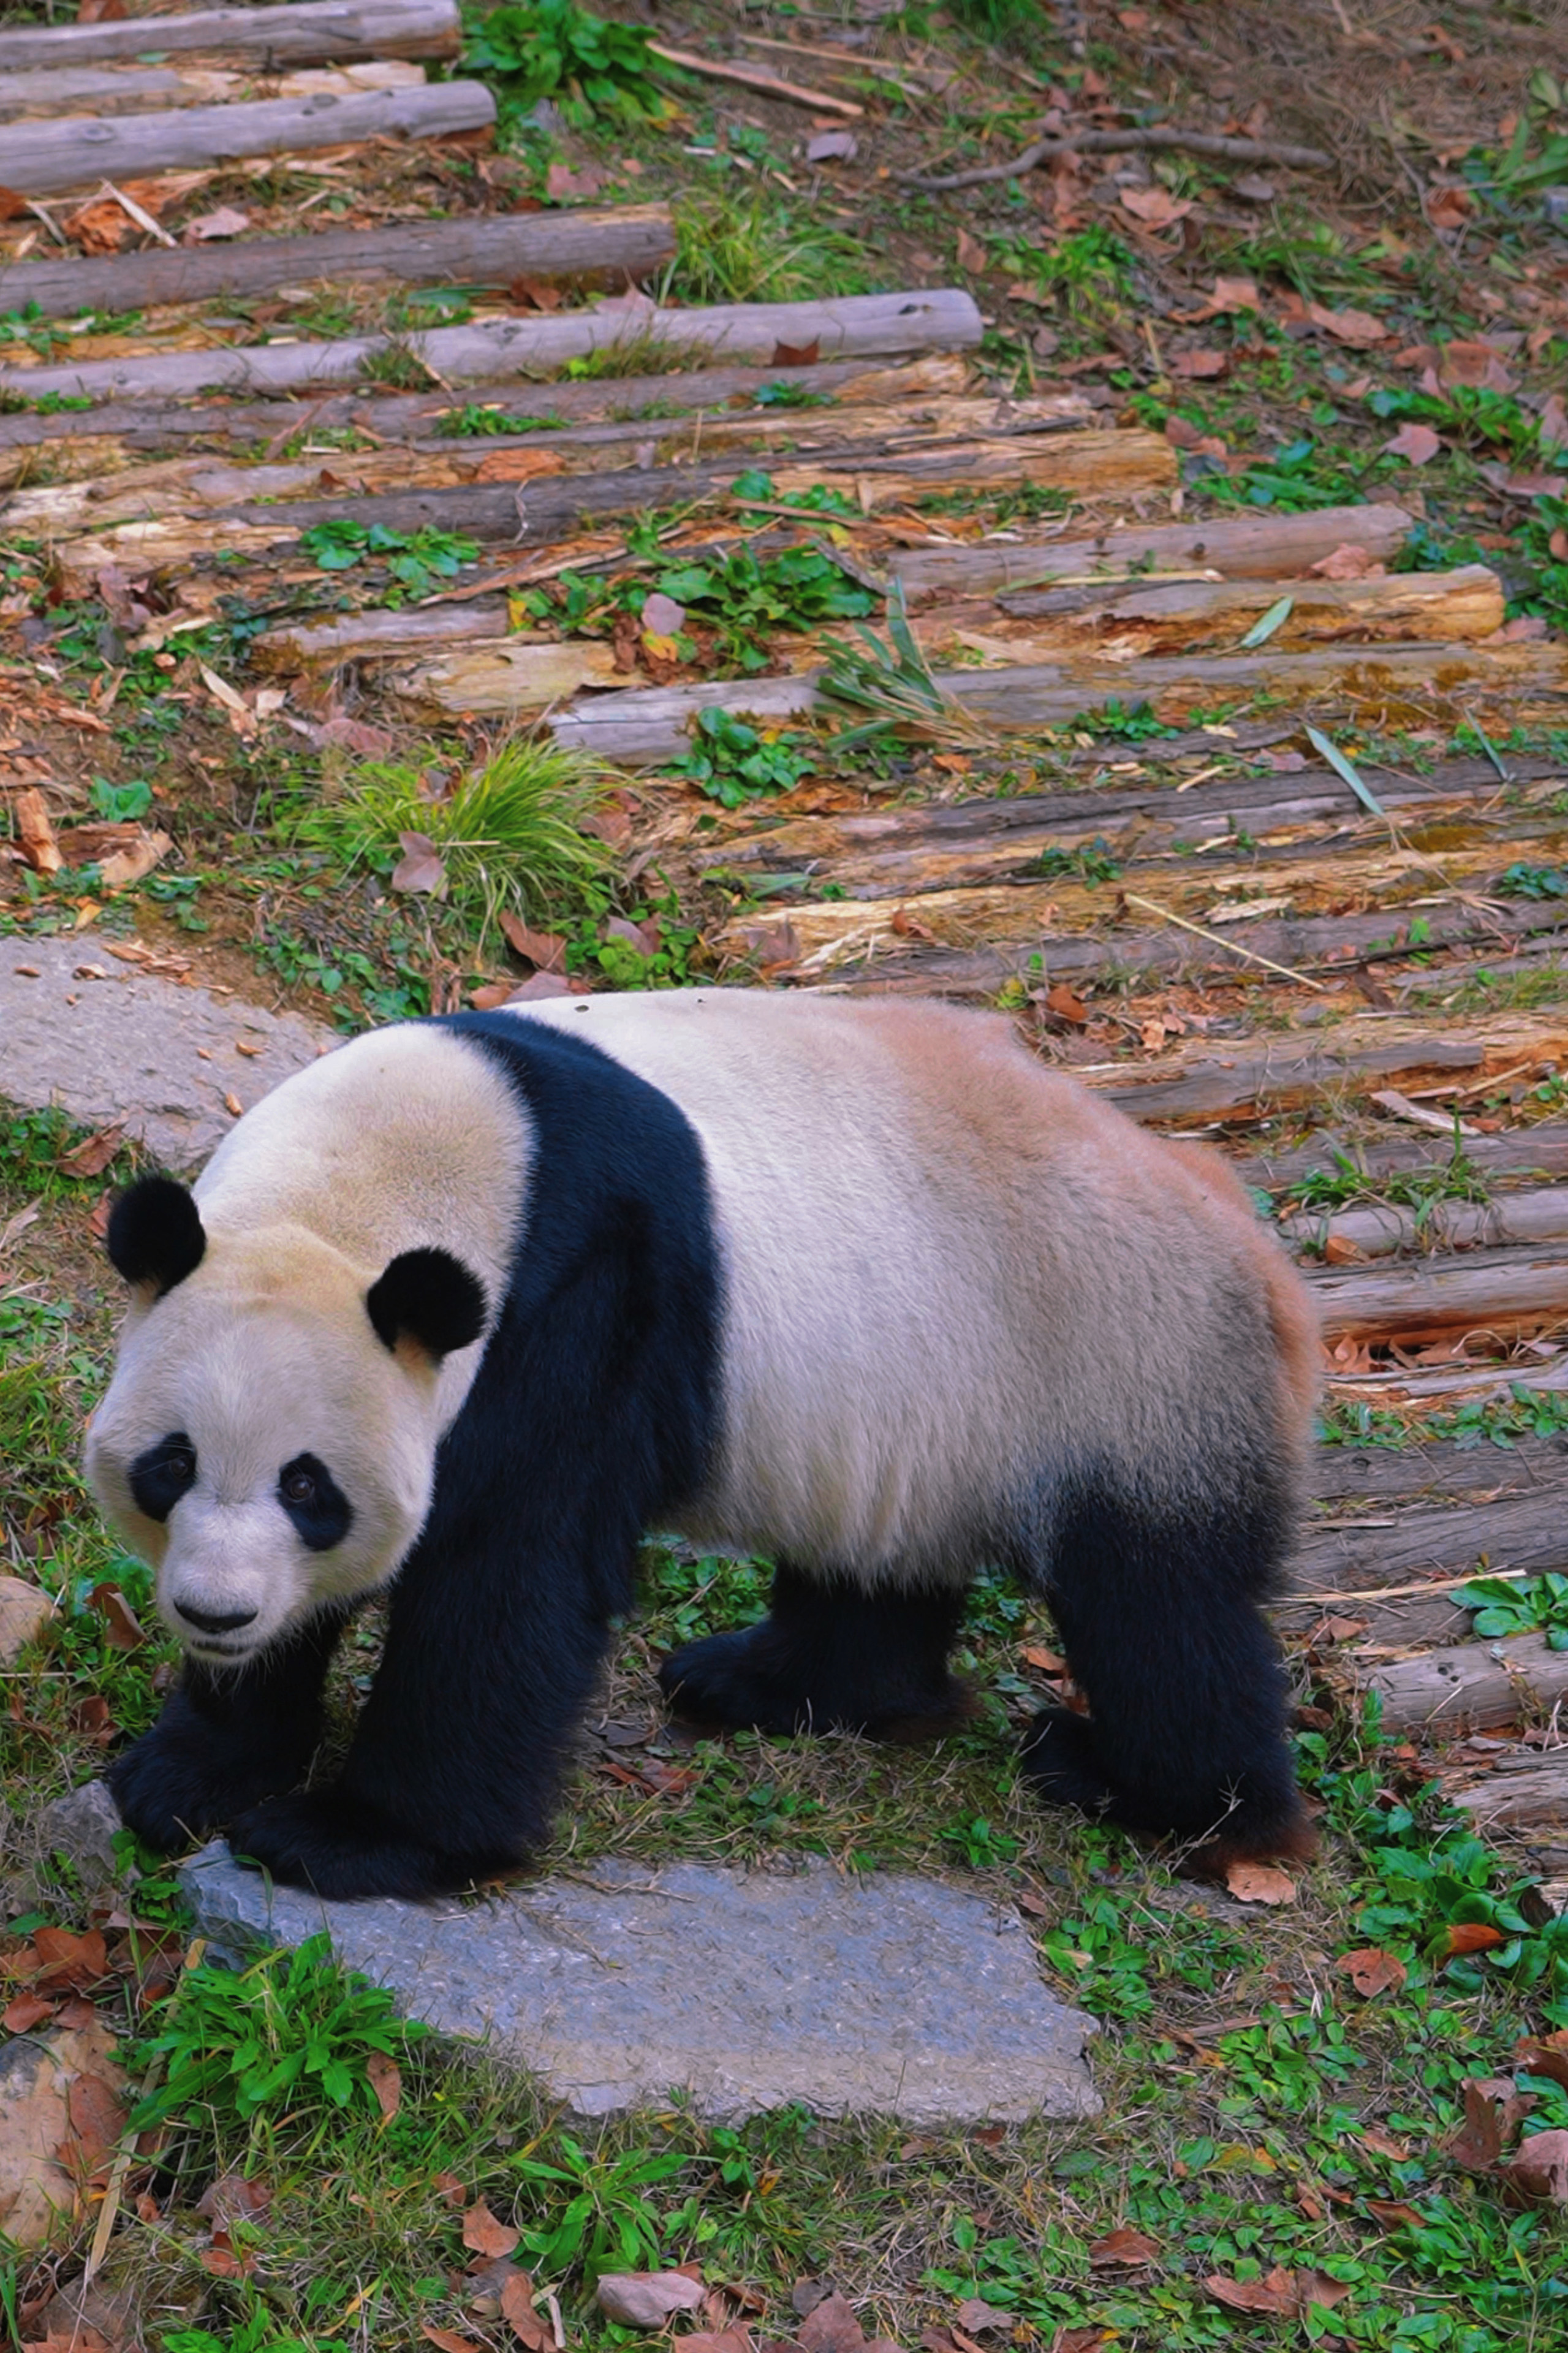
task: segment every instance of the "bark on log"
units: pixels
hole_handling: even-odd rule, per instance
[[[1344,544],[1363,548],[1373,561],[1396,555],[1413,529],[1413,518],[1398,507],[1375,504],[1292,514],[1263,513],[1162,525],[1123,526],[1093,537],[931,547],[904,551],[893,564],[911,604],[939,596],[991,596],[1078,575],[1132,578],[1168,569],[1214,569],[1228,578],[1284,578],[1303,573]]]
[[[304,64],[380,58],[456,58],[462,44],[457,0],[296,0],[296,5],[210,9],[188,14],[46,27],[24,26],[0,31],[0,72],[101,63],[110,60],[180,54],[256,57],[275,63]]]
[[[1331,1593],[1354,1597],[1429,1580],[1464,1578],[1506,1571],[1540,1575],[1568,1567],[1568,1463],[1559,1463],[1557,1475],[1531,1491],[1444,1508],[1392,1510],[1328,1526],[1309,1525],[1291,1559],[1287,1596]]]
[[[123,311],[263,293],[277,287],[386,280],[410,285],[451,285],[503,290],[520,277],[569,278],[612,270],[637,278],[668,261],[676,248],[668,207],[649,206],[423,222],[374,230],[335,231],[310,237],[261,238],[76,260],[27,260],[0,270],[0,310],[20,310],[32,303],[41,316],[78,316],[94,310]]]
[[[1564,1537],[1568,1538],[1568,1444],[1564,1440],[1524,1438],[1505,1448],[1485,1443],[1466,1447],[1452,1441],[1432,1441],[1408,1446],[1321,1444],[1314,1450],[1309,1475],[1310,1494],[1318,1504],[1331,1506],[1351,1500],[1386,1505],[1417,1501],[1434,1509],[1443,1499],[1474,1497],[1484,1501],[1502,1496],[1553,1490],[1563,1504]]]
[[[1279,1230],[1300,1251],[1321,1257],[1331,1239],[1375,1260],[1407,1253],[1568,1241],[1568,1187],[1552,1187],[1509,1194],[1483,1203],[1443,1198],[1433,1203],[1418,1223],[1415,1210],[1394,1204],[1381,1204],[1321,1215],[1303,1213],[1281,1221]]]
[[[1482,1252],[1389,1271],[1309,1271],[1308,1276],[1328,1339],[1349,1334],[1368,1342],[1398,1340],[1414,1343],[1475,1333],[1512,1339],[1546,1331],[1568,1322],[1568,1256],[1546,1247]]]
[[[312,667],[365,660],[384,661],[424,654],[435,646],[473,646],[509,636],[509,608],[502,599],[485,599],[464,605],[371,611],[283,624],[257,637],[250,645],[252,666],[268,675],[289,676]]]
[[[1467,1811],[1478,1831],[1522,1833],[1568,1825],[1568,1746],[1545,1753],[1526,1751],[1523,1757],[1500,1758],[1492,1772],[1467,1787],[1447,1788],[1448,1801]]]
[[[1289,1151],[1264,1154],[1237,1165],[1244,1182],[1261,1190],[1283,1191],[1317,1171],[1332,1169],[1336,1146],[1366,1172],[1370,1187],[1389,1176],[1445,1166],[1452,1156],[1452,1145],[1443,1138],[1413,1136],[1366,1143],[1340,1138],[1326,1131],[1317,1138]],[[1491,1182],[1568,1179],[1568,1122],[1546,1122],[1506,1134],[1465,1140],[1465,1157]]]
[[[423,89],[426,78],[422,68],[414,62],[385,59],[335,67],[318,67],[288,73],[187,66],[179,71],[164,68],[73,68],[8,75],[0,85],[0,121],[146,112],[258,100],[299,100],[321,95],[347,97],[372,90]]]
[[[1271,1050],[1196,1061],[1178,1075],[1128,1084],[1125,1068],[1090,1066],[1077,1074],[1105,1090],[1117,1106],[1141,1121],[1166,1123],[1213,1118],[1248,1110],[1261,1103],[1274,1108],[1305,1101],[1329,1089],[1365,1088],[1415,1072],[1482,1071],[1487,1061],[1487,1048],[1480,1040],[1423,1033],[1374,1044],[1304,1043],[1286,1039]],[[1409,1289],[1408,1276],[1374,1278]]]
[[[584,686],[612,687],[618,679],[612,646],[589,640],[535,643],[510,638],[486,650],[497,697],[494,709],[519,713],[538,712],[559,703]],[[387,691],[400,700],[432,712],[446,712],[452,707],[442,695],[443,664],[430,660],[404,672],[394,669],[384,681]],[[450,659],[451,670],[460,675],[464,658],[457,653]]]
[[[1348,582],[1179,582],[1127,591],[1077,585],[1000,600],[1010,624],[984,626],[984,640],[1006,645],[1009,659],[1034,662],[1074,651],[1102,654],[1106,641],[1114,641],[1120,656],[1235,648],[1248,628],[1287,597],[1291,610],[1267,641],[1280,652],[1346,639],[1449,641],[1486,637],[1503,626],[1504,595],[1496,573],[1478,564],[1441,574],[1414,574]],[[923,645],[940,644],[942,628],[963,632],[965,617],[938,609],[917,628]]]
[[[864,473],[918,441],[917,462],[940,472],[949,440],[955,467],[973,464],[974,444],[959,437],[987,430],[994,402],[950,397],[925,404],[829,409],[808,426],[772,409],[662,424],[646,419],[613,421],[503,437],[437,438],[419,445],[299,456],[287,463],[235,464],[196,456],[16,491],[5,512],[12,530],[54,538],[91,526],[241,508],[247,502],[298,501],[329,486],[337,503],[488,484],[518,486],[555,476],[618,472],[639,492],[651,471],[736,452],[732,472],[763,460],[778,468],[781,443],[789,465],[777,480],[784,490],[821,471]],[[1020,429],[1000,436],[1000,450],[1026,470],[1040,466],[1044,435],[1077,420],[1044,410]],[[518,518],[502,499],[501,509],[511,536]],[[384,507],[374,518],[398,527],[394,511]],[[1065,460],[1069,470],[1084,462],[1070,446]],[[873,501],[883,476],[869,476]],[[321,520],[319,504],[308,520]]]
[[[162,172],[205,168],[224,162],[363,142],[379,138],[439,138],[493,126],[496,103],[487,86],[478,81],[455,81],[419,89],[202,108],[127,118],[75,117],[8,130],[5,144],[5,184],[26,196],[47,196],[92,186],[106,177],[122,184]]]
[[[1378,1694],[1384,1731],[1452,1738],[1469,1729],[1493,1729],[1521,1721],[1536,1713],[1547,1714],[1568,1694],[1568,1653],[1550,1651],[1543,1636],[1531,1635],[1489,1643],[1473,1642],[1390,1663],[1366,1676],[1364,1688]]]
[[[400,341],[446,386],[550,374],[595,353],[626,350],[630,357],[650,343],[688,354],[783,369],[779,350],[816,350],[819,357],[868,357],[969,349],[980,343],[984,328],[969,293],[950,289],[845,298],[828,302],[763,303],[683,310],[604,307],[592,311],[435,329]],[[0,372],[0,388],[34,399],[49,393],[104,399],[112,396],[187,398],[205,390],[284,396],[306,386],[363,382],[366,364],[383,359],[393,344],[379,336],[331,342],[165,353]],[[450,83],[432,89],[432,97],[468,86]]]
[[[363,391],[277,402],[206,402],[159,411],[141,405],[108,403],[87,412],[0,414],[0,454],[28,453],[47,445],[57,480],[67,457],[59,445],[83,441],[91,447],[85,471],[97,474],[129,459],[113,455],[118,443],[139,455],[195,442],[231,442],[247,451],[258,439],[281,445],[296,433],[356,424],[383,439],[413,444],[437,436],[440,420],[460,404],[447,389],[422,394],[373,396]],[[753,405],[753,395],[782,378],[777,367],[745,366],[684,371],[678,374],[541,384],[519,378],[514,392],[492,391],[496,405],[578,423],[631,415],[653,404],[691,413]],[[789,383],[851,406],[962,394],[967,380],[967,364],[958,357],[931,356],[899,366],[874,366],[851,358],[789,371]]]
[[[1331,694],[1403,709],[1458,691],[1563,691],[1568,686],[1568,664],[1559,646],[1524,643],[1498,648],[1394,646],[1366,653],[1322,651],[1282,656],[1268,652],[1196,660],[1152,660],[1140,665],[1135,679],[1115,665],[1081,663],[940,674],[943,687],[970,712],[1005,731],[1065,723],[1109,702],[1148,700],[1169,721],[1233,695],[1255,691],[1289,702]],[[801,721],[818,708],[814,673],[712,687],[661,689],[616,696],[566,713],[552,723],[558,737],[622,764],[652,765],[681,755],[698,711],[713,705],[777,722]]]

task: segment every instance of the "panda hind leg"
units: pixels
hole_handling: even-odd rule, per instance
[[[1026,1740],[1020,1763],[1045,1803],[1071,1805],[1131,1831],[1173,1841],[1184,1870],[1218,1877],[1235,1862],[1311,1858],[1319,1841],[1298,1793],[1287,1736],[1289,1686],[1275,1641],[1260,1611],[1289,1542],[1289,1504],[1261,1478],[1247,1501],[1194,1494],[1158,1509],[1088,1480],[1062,1500],[1044,1583],[1075,1679],[1089,1698],[1088,1718],[1054,1707],[1041,1712]]]
[[[953,1729],[973,1713],[972,1696],[946,1665],[964,1609],[963,1588],[868,1590],[847,1579],[817,1580],[781,1564],[775,1573],[768,1616],[752,1627],[704,1638],[671,1654],[658,1671],[661,1688],[679,1714],[700,1725],[728,1728],[752,1728],[776,1735],[837,1729],[892,1740],[936,1737]]]

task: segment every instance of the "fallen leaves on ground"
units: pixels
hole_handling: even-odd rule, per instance
[[[114,1159],[123,1140],[124,1129],[121,1124],[98,1130],[59,1158],[55,1165],[59,1173],[77,1177],[90,1177],[102,1174]]]
[[[485,2200],[479,2199],[465,2214],[462,2232],[462,2243],[471,2252],[491,2259],[510,2254],[518,2244],[521,2234],[516,2228],[503,2223],[494,2215]]]
[[[1011,2332],[1016,2324],[1016,2316],[1014,2313],[990,2305],[983,2298],[972,2297],[960,2304],[957,2314],[958,2324],[966,2331],[975,2336],[990,2330],[1005,2330]]]
[[[419,833],[404,832],[398,838],[403,856],[390,877],[392,888],[398,892],[437,894],[445,891],[447,880],[446,869],[437,846],[430,838]]]
[[[1549,2129],[1525,2138],[1512,2158],[1498,2167],[1497,2177],[1511,2193],[1526,2202],[1568,2205],[1568,2129]]]
[[[1444,1957],[1497,1949],[1509,1941],[1504,1932],[1489,1923],[1478,1922],[1450,1923],[1443,1932],[1438,1943],[1439,1954]]]
[[[1154,185],[1148,188],[1121,188],[1118,200],[1124,210],[1147,228],[1160,229],[1174,226],[1192,213],[1194,208],[1193,200],[1174,198],[1163,186]]]
[[[1310,2306],[1332,2307],[1351,2294],[1348,2285],[1316,2271],[1294,2272],[1277,2265],[1263,2279],[1239,2280],[1217,2274],[1206,2276],[1202,2284],[1214,2299],[1231,2310],[1253,2315],[1300,2316]]]
[[[57,842],[46,803],[40,791],[31,787],[17,794],[12,805],[14,823],[24,859],[34,871],[47,876],[60,872],[64,860]]]
[[[1408,1973],[1406,1968],[1394,1955],[1377,1948],[1363,1948],[1345,1954],[1335,1964],[1336,1969],[1348,1977],[1355,1990],[1368,2000],[1385,1990],[1399,1990],[1405,1984]]]
[[[1447,2143],[1447,2153],[1465,2169],[1480,2174],[1490,2170],[1499,2163],[1503,2150],[1518,2130],[1531,2103],[1517,2092],[1510,2079],[1466,2078],[1460,2087],[1465,2119]]]
[[[112,1649],[124,1652],[132,1651],[145,1644],[147,1637],[121,1588],[111,1582],[95,1586],[89,1597],[89,1606],[103,1621],[106,1639]]]
[[[533,2300],[533,2283],[529,2274],[514,2270],[503,2284],[500,2295],[500,2312],[514,2334],[529,2353],[552,2353],[554,2339],[549,2322],[537,2312]]]
[[[232,206],[221,206],[210,213],[198,216],[185,222],[181,232],[182,242],[191,245],[212,240],[230,238],[240,235],[250,227],[250,215]]]
[[[1284,1871],[1274,1865],[1250,1862],[1236,1862],[1226,1871],[1225,1883],[1229,1893],[1240,1902],[1274,1906],[1293,1904],[1297,1898],[1297,1885]]]
[[[558,203],[575,197],[590,198],[598,194],[605,185],[606,174],[591,165],[578,172],[560,161],[549,164],[546,176],[546,196],[549,201]]]
[[[700,2306],[706,2292],[701,2283],[682,2271],[603,2275],[596,2285],[596,2301],[607,2316],[624,2326],[660,2329],[674,2314]]]
[[[1092,2268],[1141,2267],[1157,2259],[1160,2253],[1159,2244],[1144,2233],[1133,2228],[1122,2227],[1089,2247],[1089,2259]]]
[[[1419,422],[1408,421],[1401,426],[1394,437],[1383,446],[1384,453],[1401,458],[1413,466],[1425,465],[1445,447],[1440,437],[1431,427]]]
[[[366,2075],[378,2106],[383,2123],[389,2123],[396,2116],[400,2105],[402,2084],[401,2072],[396,2063],[385,2053],[374,2051],[366,2060]]]

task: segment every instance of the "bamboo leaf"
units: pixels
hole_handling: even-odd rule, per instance
[[[1307,724],[1304,731],[1312,746],[1350,787],[1365,808],[1373,815],[1386,821],[1386,812],[1347,756],[1341,752],[1324,733],[1314,726]]]
[[[1289,617],[1293,609],[1294,595],[1288,594],[1276,601],[1247,631],[1239,641],[1240,650],[1254,650],[1267,642],[1279,628]]]

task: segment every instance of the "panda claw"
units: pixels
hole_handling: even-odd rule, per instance
[[[391,1897],[416,1900],[458,1892],[508,1867],[508,1859],[490,1855],[464,1855],[433,1847],[399,1830],[395,1820],[346,1793],[330,1788],[268,1800],[234,1821],[229,1835],[231,1852],[242,1866],[263,1870],[276,1882],[302,1888],[325,1900],[353,1901]]]

